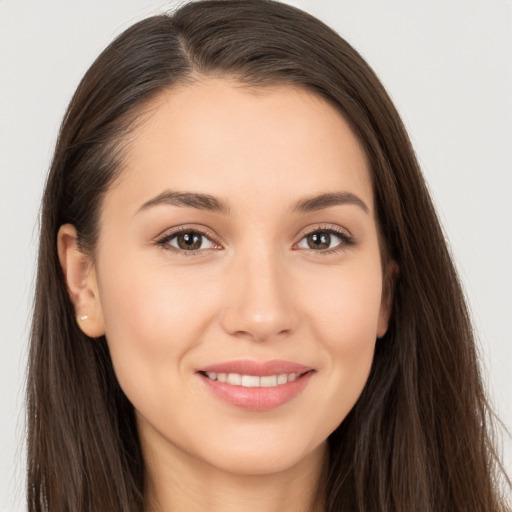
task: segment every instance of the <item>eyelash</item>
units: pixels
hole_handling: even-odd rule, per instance
[[[180,227],[172,232],[164,235],[156,240],[156,244],[163,248],[184,256],[191,256],[203,254],[207,249],[202,249],[190,251],[179,249],[170,245],[169,242],[177,236],[182,233],[196,234],[205,237],[214,244],[221,245],[214,234],[208,231],[196,228]],[[317,256],[326,255],[331,255],[345,250],[349,247],[355,245],[356,240],[345,232],[338,228],[332,227],[327,227],[319,226],[305,233],[299,241],[299,243],[306,237],[315,233],[322,233],[333,234],[341,239],[341,243],[333,249],[316,250],[312,249],[305,249]]]

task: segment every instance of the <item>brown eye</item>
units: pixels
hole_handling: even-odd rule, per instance
[[[189,250],[197,250],[201,248],[203,236],[190,231],[189,233],[182,233],[176,236],[177,244],[180,249]]]
[[[324,232],[317,232],[306,236],[308,247],[312,249],[326,249],[330,248],[331,241],[331,237],[330,233]]]
[[[175,250],[191,253],[195,251],[214,248],[216,247],[215,243],[205,234],[198,231],[189,230],[172,233],[159,241],[159,245],[167,246]]]
[[[354,243],[353,239],[348,235],[333,229],[321,229],[309,233],[302,238],[298,245],[299,248],[313,250],[320,252],[325,252],[330,253],[344,248]]]

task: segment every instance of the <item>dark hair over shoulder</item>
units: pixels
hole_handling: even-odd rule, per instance
[[[330,469],[327,482],[327,511],[392,512],[496,512],[505,510],[497,485],[502,471],[492,443],[492,414],[483,390],[473,335],[461,287],[406,131],[387,93],[364,59],[343,39],[323,23],[294,7],[267,0],[213,0],[188,3],[172,14],[155,16],[137,23],[114,40],[93,63],[79,85],[63,121],[43,199],[40,243],[27,391],[28,403],[28,507],[29,511],[142,511],[144,502],[144,466],[132,407],[118,385],[104,337],[93,342],[79,330],[58,261],[56,243],[58,228],[65,223],[75,224],[83,251],[93,251],[97,237],[97,226],[102,197],[120,170],[132,127],[151,99],[164,90],[202,76],[228,76],[251,86],[287,84],[303,87],[325,98],[344,115],[361,142],[369,160],[384,257],[395,259],[400,270],[394,288],[393,312],[388,333],[377,342],[371,375],[357,404],[330,438]]]

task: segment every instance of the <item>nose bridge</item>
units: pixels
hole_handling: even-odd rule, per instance
[[[244,249],[235,254],[227,276],[227,286],[228,300],[223,317],[224,327],[230,334],[245,335],[259,341],[263,341],[274,336],[295,329],[297,318],[295,305],[292,296],[292,284],[288,276],[289,272],[285,261],[275,244],[270,244],[268,240],[259,240],[257,244],[250,244]]]

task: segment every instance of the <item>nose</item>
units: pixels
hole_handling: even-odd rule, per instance
[[[266,341],[289,334],[296,329],[299,317],[296,305],[297,294],[293,292],[293,283],[287,263],[270,249],[265,248],[251,254],[238,257],[232,264],[225,281],[226,306],[222,312],[222,322],[224,330],[232,335],[257,341]]]

